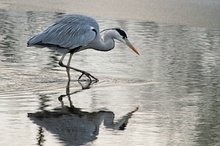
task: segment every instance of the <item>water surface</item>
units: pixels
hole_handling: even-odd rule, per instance
[[[135,54],[123,44],[117,43],[116,48],[109,52],[101,52],[89,50],[75,54],[72,61],[72,66],[89,71],[101,81],[89,85],[85,82],[79,83],[74,80],[81,74],[71,71],[72,82],[68,84],[65,70],[57,64],[61,56],[57,53],[46,48],[41,49],[35,48],[27,48],[26,43],[29,38],[43,30],[53,23],[62,13],[2,11],[0,13],[0,117],[0,145],[28,145],[136,145],[156,145],[160,146],[181,145],[220,145],[220,124],[219,120],[220,112],[219,84],[220,78],[220,50],[220,31],[181,25],[170,25],[151,22],[144,22],[117,20],[107,20],[103,18],[97,18],[101,28],[121,27],[127,31],[131,41],[140,53],[140,57]]]

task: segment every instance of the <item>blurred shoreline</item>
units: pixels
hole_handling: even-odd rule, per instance
[[[22,0],[0,0],[0,9],[6,10],[17,11],[48,11],[66,13],[76,13],[88,15],[95,17],[99,17],[107,19],[117,19],[128,20],[145,21],[149,22],[150,21],[158,23],[174,24],[181,25],[188,25],[192,26],[209,28],[214,29],[220,29],[220,1],[216,0],[156,0],[152,1],[148,0],[137,0],[139,1],[131,0],[119,0],[121,1],[113,0],[109,1],[107,0],[103,0],[89,1],[83,0],[79,1],[73,0],[66,0],[62,1],[56,0],[40,0],[36,1]]]

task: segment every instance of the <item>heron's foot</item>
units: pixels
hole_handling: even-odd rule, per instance
[[[79,76],[78,80],[80,80],[84,75],[88,78],[91,83],[93,81],[96,82],[100,81],[89,73],[84,71],[83,71],[81,75]]]

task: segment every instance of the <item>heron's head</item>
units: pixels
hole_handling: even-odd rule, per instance
[[[111,33],[111,37],[112,37],[117,40],[118,40],[123,43],[125,44],[132,49],[135,53],[139,55],[138,51],[137,51],[128,39],[127,34],[125,31],[119,28],[114,28],[110,29],[107,29],[101,32],[109,32],[110,35]]]
[[[119,28],[117,28],[113,29],[117,32],[115,37],[117,38],[114,38],[125,44],[132,49],[135,53],[139,55],[138,51],[137,51],[128,39],[127,34],[125,31]]]

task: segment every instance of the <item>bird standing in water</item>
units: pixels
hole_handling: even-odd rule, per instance
[[[41,48],[43,47],[47,47],[53,50],[55,50],[63,54],[59,62],[59,65],[66,68],[69,82],[70,80],[70,69],[83,73],[79,76],[78,80],[80,80],[83,75],[87,76],[90,82],[94,79],[97,83],[98,79],[93,76],[89,73],[85,71],[72,67],[70,65],[71,60],[74,53],[90,48],[99,51],[108,51],[113,49],[115,45],[114,39],[119,41],[125,44],[132,49],[135,53],[140,54],[138,52],[129,41],[127,35],[125,31],[119,28],[114,28],[106,29],[102,31],[104,34],[102,39],[99,30],[99,26],[96,20],[90,17],[84,15],[72,14],[68,14],[70,15],[65,15],[54,24],[46,29],[46,30],[37,35],[33,37],[27,42],[27,46],[33,46]],[[69,59],[66,66],[63,62],[65,57],[70,52]]]

